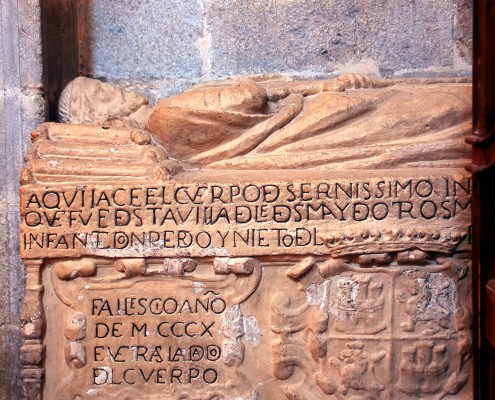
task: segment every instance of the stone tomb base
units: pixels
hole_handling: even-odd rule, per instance
[[[143,185],[24,185],[21,192],[21,251],[27,271],[26,294],[22,330],[26,342],[22,348],[23,376],[28,398],[59,399],[401,399],[470,399],[471,350],[470,179],[460,170],[437,171],[350,173],[312,171],[309,179],[300,172],[213,172],[185,172],[170,181]]]

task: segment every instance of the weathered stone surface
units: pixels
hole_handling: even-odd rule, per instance
[[[373,179],[363,172],[349,175],[335,172],[330,179],[326,173],[313,171],[310,179],[306,174],[290,171],[290,180],[283,174],[271,172],[269,180],[255,173],[237,177],[235,183],[220,172],[204,174],[187,172],[176,177],[173,183],[151,183],[147,185],[131,185],[122,183],[115,185],[86,185],[82,188],[68,184],[39,188],[28,184],[21,190],[21,254],[23,258],[74,257],[81,255],[109,257],[188,257],[217,256],[236,257],[235,263],[220,258],[214,262],[215,274],[250,273],[256,266],[248,259],[238,258],[278,254],[299,254],[303,247],[306,254],[340,254],[346,243],[337,233],[346,230],[355,235],[354,244],[360,248],[376,246],[375,230],[383,232],[396,225],[399,233],[390,233],[390,240],[398,240],[401,235],[408,235],[418,250],[428,250],[431,243],[454,248],[460,239],[443,237],[440,231],[422,238],[416,221],[451,221],[452,225],[463,224],[466,217],[464,210],[469,207],[470,181],[463,177],[454,175],[455,170],[443,169],[445,177],[439,178],[424,171],[407,174],[399,170],[393,174],[383,172]],[[96,272],[94,262],[63,261],[54,264],[55,275],[62,280],[91,276]],[[175,263],[165,262],[164,274],[179,275],[194,271],[185,260]],[[375,256],[367,260],[362,257],[359,262],[363,266],[391,262]],[[119,272],[132,271],[141,272],[143,267],[127,268],[119,266]],[[333,253],[327,247],[327,243],[336,247]]]
[[[97,75],[109,80],[122,78],[120,83],[153,95],[155,99],[174,93],[207,76],[237,74],[241,72],[273,71],[304,75],[322,74],[327,76],[351,68],[384,76],[409,76],[469,73],[471,26],[471,3],[463,1],[453,2],[416,2],[384,12],[383,4],[362,4],[368,9],[356,8],[343,3],[336,6],[339,22],[321,4],[298,4],[291,16],[277,12],[278,6],[256,4],[257,9],[249,11],[249,4],[236,4],[242,11],[241,15],[227,2],[223,10],[212,2],[196,3],[178,2],[156,3],[81,1],[80,4],[93,4],[90,14],[93,21],[85,35],[95,41],[81,41],[83,72]],[[11,324],[17,324],[23,279],[23,270],[18,257],[18,234],[17,177],[29,132],[43,120],[43,102],[40,90],[24,90],[41,87],[41,71],[38,2],[5,0],[0,5],[1,22],[0,93],[0,144],[4,152],[1,156],[0,229],[3,233],[0,240],[0,331],[2,356],[0,360],[0,400],[22,398],[17,379],[19,375],[17,366],[18,332]],[[411,250],[397,255],[397,260],[409,260],[416,266],[420,260],[430,260],[427,254]],[[362,266],[389,260],[388,256],[361,255],[356,263]],[[24,361],[37,360],[41,354],[39,344],[25,350]],[[118,271],[122,275],[137,276],[142,272],[143,262]],[[78,366],[81,344],[76,340],[68,353]],[[248,332],[249,317],[239,317],[235,311],[232,318],[244,325],[241,331]],[[276,11],[263,20],[254,14],[271,7]],[[27,326],[32,334],[36,334],[38,321],[34,318]],[[306,33],[301,28],[305,20],[317,27]],[[446,34],[446,24],[456,24],[452,38]],[[225,44],[218,39],[222,32],[234,38]],[[335,43],[323,40],[330,26]],[[153,273],[164,270],[164,263],[149,269]],[[263,45],[256,45],[245,34],[264,41]],[[35,370],[26,372],[26,378],[38,379]],[[232,340],[233,355],[238,354],[238,341]],[[367,33],[381,35],[373,44]],[[320,263],[320,271],[328,271],[332,266]],[[225,23],[212,13],[208,14],[209,9],[218,11]],[[239,25],[242,20],[252,20],[247,28]],[[194,290],[202,290],[201,282],[193,282]],[[291,48],[296,50],[290,59],[280,53],[290,53]],[[266,37],[261,32],[272,32],[279,37]],[[285,28],[277,21],[286,16]],[[353,30],[362,36],[352,40]],[[432,54],[432,47],[439,50],[438,55]],[[455,23],[452,14],[448,9],[455,10]],[[358,344],[352,351],[361,351]],[[262,285],[267,292],[272,287]],[[289,21],[297,21],[293,28]],[[182,271],[182,260],[177,270]],[[242,51],[235,49],[241,43]],[[33,385],[31,394],[38,389]],[[273,58],[266,59],[265,52]]]
[[[468,0],[460,0],[456,2],[455,27],[455,43],[458,55],[462,60],[465,63],[469,65],[472,63],[473,31],[473,2]]]
[[[317,0],[301,2],[269,2],[255,1],[247,2],[226,0],[207,3],[207,23],[211,38],[211,70],[214,75],[233,75],[241,73],[265,73],[275,71],[282,72],[327,74],[345,70],[351,66],[368,65],[366,72],[373,72],[385,76],[400,75],[402,70],[425,70],[438,67],[453,67],[453,43],[452,24],[454,9],[451,0],[418,2],[402,1],[390,3],[371,1],[353,3],[345,1],[323,2]]]
[[[373,80],[362,74],[345,74],[334,79],[319,81],[296,81],[285,79],[242,79],[202,85],[151,106],[139,96],[87,78],[77,78],[61,95],[62,124],[46,123],[35,129],[22,173],[20,190],[21,252],[27,273],[21,322],[23,378],[28,399],[65,397],[77,399],[136,397],[197,400],[227,398],[258,400],[353,398],[404,399],[428,398],[468,400],[471,396],[471,326],[470,209],[471,179],[459,165],[467,154],[462,135],[470,129],[470,85],[461,79]]]
[[[0,400],[22,399],[21,379],[17,379],[20,370],[19,349],[21,342],[17,321],[13,320],[11,324],[0,323],[0,351],[2,355],[0,362]],[[3,308],[2,306],[1,310],[8,310],[8,308]]]
[[[3,233],[0,239],[1,250],[0,255],[4,261],[10,268],[3,267],[0,271],[0,278],[5,288],[0,293],[0,305],[2,312],[0,315],[0,324],[15,324],[21,307],[20,301],[22,296],[22,265],[18,256],[18,246],[16,242],[16,234],[15,230],[19,224],[18,213],[16,209],[9,209],[3,206],[1,209],[2,220],[0,224]]]
[[[292,76],[327,77],[343,72],[371,73],[383,77],[400,76],[404,77],[457,75],[468,76],[470,72],[471,22],[471,2],[453,0],[387,3],[366,1],[355,4],[341,1],[333,2],[315,0],[298,4],[294,2],[237,2],[225,1],[169,2],[165,5],[158,2],[147,1],[138,5],[128,2],[97,1],[80,2],[82,11],[78,17],[84,21],[80,42],[80,63],[84,74],[99,77],[129,88],[134,88],[153,99],[177,93],[194,83],[220,76],[229,76],[247,73],[284,73]]]
[[[197,43],[202,34],[202,10],[198,0],[177,0],[162,2],[148,0],[139,2],[129,1],[99,1],[91,2],[87,15],[86,31],[84,35],[85,41],[81,43],[83,59],[87,60],[85,64],[85,72],[92,75],[114,79],[125,78],[141,79],[196,76],[200,74],[202,62]]]
[[[356,53],[365,55],[375,61],[382,76],[398,75],[409,70],[419,70],[438,69],[442,67],[453,68],[453,51],[452,22],[454,15],[452,2],[445,0],[440,1],[430,0],[417,2],[403,1],[388,3],[369,1],[360,4],[356,17]]]
[[[42,70],[41,55],[41,47],[39,17],[39,7],[38,2],[32,0],[19,2],[9,0],[1,2],[0,11],[0,18],[1,22],[0,39],[1,52],[0,63],[1,68],[0,79],[0,89],[13,88],[37,88],[41,87],[41,75]]]
[[[264,72],[310,77],[330,77],[342,72],[362,72],[384,77],[400,76],[404,77],[457,75],[470,76],[469,49],[471,45],[471,3],[448,0],[437,2],[401,2],[389,5],[378,2],[360,2],[356,5],[346,2],[327,2],[316,0],[302,4],[273,2],[264,4],[259,3],[219,2],[204,1],[192,2],[169,2],[165,5],[149,0],[138,5],[127,2],[79,1],[80,11],[75,17],[80,25],[78,55],[81,73],[98,77],[144,94],[153,102],[158,98],[175,94],[194,84],[214,77]]]
[[[0,399],[7,400],[21,398],[18,353],[20,339],[17,327],[22,303],[23,269],[18,253],[18,228],[19,224],[18,211],[18,192],[19,182],[18,175],[21,169],[23,154],[29,140],[29,132],[43,120],[44,103],[39,90],[23,90],[10,88],[0,91],[0,114],[2,118],[0,124],[0,165],[2,172],[0,176],[0,229],[2,233],[0,237],[0,328],[6,332],[1,334],[3,342],[0,350],[3,355],[0,359]]]
[[[19,60],[20,86],[24,88],[41,88],[43,83],[42,80],[42,52],[40,26],[40,2],[36,0],[26,0],[28,1],[17,2],[18,6],[18,14],[17,23],[15,26],[18,31]]]
[[[470,399],[469,384],[470,305],[458,300],[469,295],[469,261],[462,251],[452,258],[430,252],[431,259],[412,270],[410,264],[398,261],[399,248],[388,247],[388,262],[360,268],[349,254],[333,259],[319,256],[303,277],[291,279],[285,276],[303,257],[265,258],[249,273],[219,275],[214,272],[215,259],[199,257],[196,270],[181,276],[145,272],[133,278],[123,279],[109,259],[99,262],[97,276],[69,281],[53,279],[53,265],[49,262],[44,265],[45,307],[64,318],[48,318],[46,337],[47,362],[45,394],[58,395],[62,393],[83,398],[146,395],[151,398],[162,398],[165,389],[169,400],[187,395],[193,399],[210,398],[221,393],[248,399],[287,399],[297,394],[303,398],[326,399],[328,395],[374,393],[376,398],[396,398],[411,399],[433,395],[447,399]],[[146,259],[146,271],[155,271],[160,259]],[[408,245],[405,237],[394,244]],[[307,379],[297,379],[304,369]],[[347,251],[360,251],[351,245]]]
[[[18,254],[18,198],[19,183],[18,176],[22,163],[22,157],[29,141],[29,132],[43,121],[44,105],[41,89],[42,80],[41,45],[39,30],[39,1],[21,1],[7,0],[0,2],[0,171],[0,277],[0,400],[22,399],[19,347],[21,339],[18,326],[21,308],[24,278],[24,270]]]
[[[154,104],[159,98],[165,98],[183,91],[200,82],[201,78],[199,76],[197,79],[191,78],[174,78],[154,80],[111,80],[111,82],[122,88],[140,93],[150,100],[150,103]]]

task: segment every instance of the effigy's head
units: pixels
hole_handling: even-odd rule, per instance
[[[124,89],[118,88],[110,84],[102,82],[98,80],[84,77],[78,77],[68,84],[61,94],[59,102],[59,116],[60,122],[76,124],[93,123],[103,123],[125,117],[131,114],[148,103],[147,99],[139,94]]]

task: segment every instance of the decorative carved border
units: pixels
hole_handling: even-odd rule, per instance
[[[31,400],[37,400],[41,399],[42,384],[44,380],[45,370],[43,366],[44,353],[45,349],[44,341],[45,325],[46,324],[42,298],[44,288],[41,279],[41,271],[43,264],[43,260],[39,259],[23,260],[26,271],[25,296],[21,317],[21,326],[20,330],[24,343],[21,347],[20,351],[21,365],[22,367],[21,374],[24,386],[24,394],[26,399]]]
[[[231,306],[222,314],[221,329],[223,337],[223,362],[231,371],[224,387],[205,391],[186,391],[179,397],[184,399],[207,398],[215,399],[226,393],[233,393],[238,378],[244,374],[238,368],[243,363],[245,342],[256,346],[259,342],[255,331],[257,327],[254,317],[243,316],[240,305],[253,294],[261,281],[262,267],[258,260],[251,258],[233,258],[219,257],[206,262],[211,264],[211,274],[195,275],[196,260],[188,258],[178,259],[120,259],[108,260],[100,258],[86,257],[77,260],[48,261],[38,260],[24,260],[26,268],[26,289],[21,331],[24,339],[24,344],[21,349],[21,356],[23,368],[22,375],[26,400],[39,400],[43,398],[45,334],[46,323],[43,307],[43,288],[41,276],[42,268],[50,268],[50,278],[51,286],[58,299],[67,307],[63,336],[67,340],[63,343],[65,360],[71,373],[59,382],[65,389],[61,392],[76,398],[82,398],[75,394],[72,383],[78,378],[82,378],[83,368],[86,364],[86,352],[85,344],[87,320],[78,297],[81,290],[97,291],[110,288],[118,290],[131,287],[138,283],[174,280],[175,287],[194,288],[194,282],[204,282],[208,288],[221,290]],[[124,394],[121,389],[104,393],[109,398],[121,398]],[[125,396],[132,395],[133,390],[137,396],[143,394],[130,387],[125,390]],[[98,275],[98,270],[103,267],[107,268],[107,274],[103,277]],[[89,284],[91,289],[84,288]],[[253,395],[247,394],[247,399]]]

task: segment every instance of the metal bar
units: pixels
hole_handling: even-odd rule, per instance
[[[493,186],[495,179],[495,75],[495,55],[491,42],[495,37],[495,0],[474,0],[474,38],[473,61],[473,136],[469,141],[473,146],[473,163],[470,168],[473,173],[473,262],[474,358],[474,396],[478,399],[495,399],[495,387],[491,378],[495,376],[494,351],[487,337],[494,337],[495,333],[491,331],[495,326],[486,322],[495,319],[494,304],[488,305],[487,300],[492,297],[487,297],[489,280],[495,278],[495,229],[491,226],[495,219],[495,190]]]

